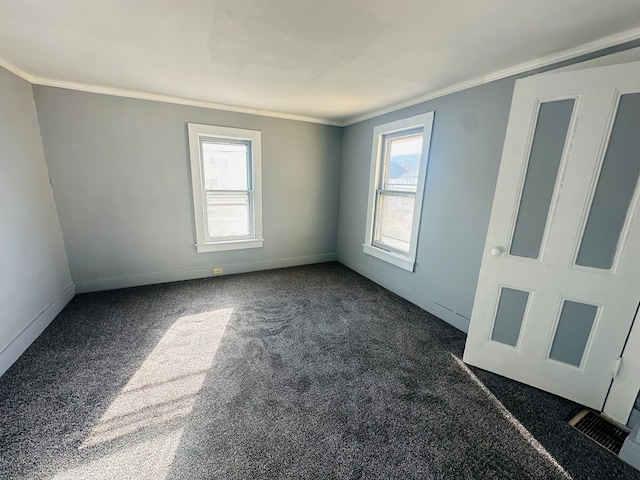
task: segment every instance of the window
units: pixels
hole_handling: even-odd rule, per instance
[[[415,262],[416,250],[432,124],[434,113],[431,112],[375,127],[374,131],[367,224],[364,252],[404,269],[413,271]]]
[[[261,150],[261,135],[259,131],[195,124],[188,124],[192,182],[197,244],[197,252],[209,252],[261,247],[263,243],[262,235],[260,154]]]

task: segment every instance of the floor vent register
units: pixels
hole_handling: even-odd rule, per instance
[[[629,434],[629,432],[618,426],[592,410],[584,409],[569,421],[569,425],[576,429],[592,440],[600,445],[607,450],[618,455],[626,438]]]

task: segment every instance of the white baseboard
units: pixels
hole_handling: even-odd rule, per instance
[[[0,353],[0,375],[2,375],[22,354],[47,327],[69,302],[74,296],[76,292],[75,285],[70,284],[38,315],[28,323],[28,324]]]
[[[336,253],[330,253],[307,256],[242,263],[228,264],[219,264],[191,269],[187,269],[117,276],[99,279],[76,282],[77,293],[83,293],[116,289],[201,278],[212,277],[212,268],[223,268],[225,275],[283,268],[336,261],[337,257]]]
[[[469,320],[453,311],[446,308],[432,300],[426,299],[424,293],[418,294],[416,292],[394,284],[390,282],[383,276],[361,264],[353,261],[341,255],[337,255],[337,260],[344,265],[396,294],[435,316],[467,334],[469,326]]]

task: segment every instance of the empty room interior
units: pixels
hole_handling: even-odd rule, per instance
[[[218,0],[62,0],[2,2],[0,8],[0,479],[640,479],[640,162],[640,4],[636,0],[516,1]]]

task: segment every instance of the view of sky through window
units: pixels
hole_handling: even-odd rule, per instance
[[[422,148],[422,134],[407,137],[403,137],[390,140],[388,146],[389,150],[389,161],[386,178],[386,184],[383,188],[415,191],[418,183],[418,173]]]

